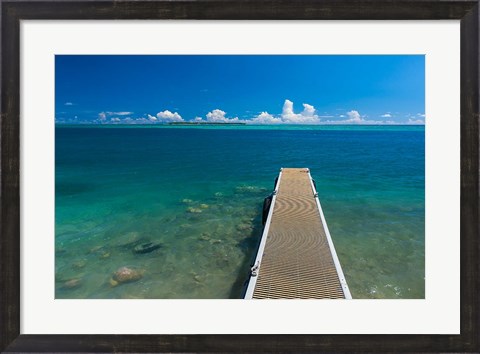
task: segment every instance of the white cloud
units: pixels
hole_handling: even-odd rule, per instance
[[[409,118],[407,122],[407,124],[418,125],[422,125],[426,123],[423,120],[419,119],[413,119]]]
[[[284,105],[282,111],[282,117],[287,117],[291,115],[294,115],[293,106],[293,102],[287,99],[284,101]]]
[[[124,116],[133,114],[133,112],[119,112],[103,111],[105,112],[100,112],[98,115],[98,120],[103,123],[106,123],[108,117],[117,116]],[[112,117],[115,118],[119,118],[117,117]],[[117,121],[115,120],[115,122],[119,122]]]
[[[347,112],[348,119],[344,122],[351,123],[360,124],[366,121],[361,117],[361,116],[358,111],[354,110]]]
[[[281,116],[275,116],[266,112],[262,112],[257,116],[247,121],[248,123],[257,124],[318,124],[322,122],[321,119],[322,117],[316,114],[316,110],[314,106],[306,103],[303,104],[303,111],[299,113],[295,113],[292,101],[286,99],[283,106]],[[330,118],[334,116],[326,116],[322,118]]]
[[[161,122],[180,122],[184,120],[177,112],[173,113],[167,110],[159,113],[155,116],[148,114],[144,117],[137,117],[139,118],[131,117],[126,117],[134,112],[106,112],[99,112],[97,121],[108,124],[109,123],[136,124],[153,124]]]
[[[278,116],[273,115],[266,112],[262,112],[256,117],[246,121],[247,123],[258,124],[318,124],[324,122],[320,119],[325,118],[333,118],[333,116],[325,115],[327,116],[319,116],[314,106],[306,103],[303,104],[303,111],[299,113],[295,113],[292,101],[286,99],[282,109],[282,113]]]
[[[254,124],[279,124],[283,123],[281,118],[277,118],[267,112],[261,112],[258,116],[248,121]]]
[[[152,122],[150,119],[145,118],[141,117],[143,118],[136,118],[134,122],[136,123],[134,124],[148,124]]]
[[[405,117],[408,118],[407,122],[403,123],[405,124],[418,125],[424,125],[425,123],[425,114],[419,113],[415,114],[409,114]]]
[[[395,122],[391,121],[381,121],[367,120],[365,119],[366,115],[362,116],[357,110],[352,110],[343,115],[343,114],[338,117],[343,118],[347,118],[349,119],[338,120],[334,120],[322,121],[322,123],[329,124],[361,124],[365,125],[386,124],[392,124]]]
[[[173,113],[168,110],[165,110],[165,111],[157,113],[157,117],[160,122],[180,122],[184,121],[182,117],[177,112]]]
[[[303,104],[304,110],[298,114],[294,113],[293,102],[287,99],[286,98],[282,111],[281,118],[283,123],[304,124],[315,124],[320,122],[320,117],[315,114],[315,108],[311,105],[305,103]]]
[[[111,112],[109,111],[104,113],[107,115],[112,116],[112,115],[117,116],[124,116],[131,115],[135,112],[128,112],[124,111],[118,112]]]
[[[311,117],[314,116],[315,110],[315,108],[311,105],[304,103],[303,106],[304,106],[304,110],[302,114],[305,116]]]
[[[65,104],[63,105],[67,106],[71,106],[74,104],[71,102],[65,102]]]
[[[122,111],[118,112],[108,111],[104,111],[99,113],[99,119],[102,120],[106,119],[107,117],[116,116],[126,116],[131,115],[135,112],[130,112]]]
[[[343,114],[332,116],[325,112],[326,115],[320,115],[313,105],[303,103],[303,109],[300,113],[295,113],[294,108],[294,103],[287,99],[284,102],[281,114],[274,115],[264,111],[249,119],[241,119],[237,117],[227,117],[227,113],[220,109],[215,109],[206,114],[206,118],[196,117],[190,120],[196,122],[225,123],[273,124],[424,124],[424,120],[425,114],[420,113],[407,115],[408,122],[400,122],[390,119],[386,119],[377,121],[373,120],[368,120],[368,115],[362,115],[356,110],[351,110]],[[147,114],[139,118],[123,117],[131,114],[134,112],[115,112],[105,111],[98,114],[97,122],[104,123],[147,124],[165,123],[174,122],[183,122],[184,120],[178,112],[173,112],[166,110],[159,113],[155,116]],[[380,116],[383,118],[393,118],[393,114],[388,112]]]
[[[226,112],[219,109],[216,109],[212,111],[208,113],[207,113],[206,117],[208,122],[217,123],[236,123],[243,122],[243,120],[241,120],[237,117],[231,118],[224,117],[226,116]]]

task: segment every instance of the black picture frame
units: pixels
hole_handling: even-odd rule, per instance
[[[131,1],[33,1],[7,1],[1,1],[1,120],[0,141],[1,145],[0,242],[0,350],[8,352],[228,352],[234,351],[251,352],[303,352],[342,351],[480,352],[479,337],[479,216],[479,2],[459,0],[418,0],[414,1],[396,0],[291,0],[244,0],[222,1],[215,0]],[[20,124],[19,112],[20,108],[20,21],[26,19],[178,19],[221,20],[421,20],[456,19],[461,21],[461,252],[461,335],[272,335],[118,335],[20,335]]]

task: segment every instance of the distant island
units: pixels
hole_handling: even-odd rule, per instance
[[[246,123],[242,122],[235,123],[219,122],[169,122],[168,125],[246,125]]]

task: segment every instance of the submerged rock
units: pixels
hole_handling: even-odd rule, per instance
[[[208,204],[200,204],[200,208],[202,209],[206,209],[210,207],[209,206]]]
[[[202,210],[199,208],[189,207],[188,209],[187,207],[187,212],[192,213],[202,213]]]
[[[96,253],[104,248],[104,246],[100,245],[96,245],[98,246],[95,246],[91,248],[90,247],[89,253],[91,254]]]
[[[192,204],[193,202],[193,200],[189,199],[183,199],[182,202],[184,204]]]
[[[163,246],[159,243],[149,242],[145,243],[143,243],[138,245],[134,247],[133,252],[139,254],[143,254],[152,252],[157,249],[161,248]]]
[[[205,233],[201,233],[203,234],[199,237],[200,240],[205,241],[209,241],[210,239],[209,235]]]
[[[67,253],[67,250],[65,248],[61,247],[56,247],[55,250],[55,254],[58,255],[62,255]]]
[[[82,283],[80,278],[75,278],[64,282],[62,287],[65,289],[74,289],[80,287]]]
[[[241,224],[240,224],[236,226],[236,229],[239,231],[251,231],[253,230],[253,226],[249,224],[245,223]]]
[[[223,212],[230,215],[231,214],[236,210],[231,206],[227,206],[222,208],[222,212]]]
[[[120,283],[124,283],[136,281],[142,278],[145,271],[131,268],[125,266],[120,268],[114,273],[110,282],[111,285],[114,286],[118,285]]]
[[[134,231],[135,232],[130,232],[119,236],[114,239],[112,243],[113,246],[118,247],[129,247],[134,244],[138,242],[140,242],[141,238],[139,233]]]
[[[215,264],[218,266],[216,267],[224,268],[229,266],[229,260],[227,256],[223,256],[225,257],[216,257],[215,260]]]
[[[83,260],[74,261],[76,262],[72,263],[72,268],[77,270],[81,269],[85,267],[87,263],[86,260],[82,259]]]
[[[121,299],[144,299],[144,297],[138,295],[128,294],[122,294],[121,297]]]
[[[193,271],[194,272],[190,272],[190,274],[195,282],[198,283],[202,283],[204,281],[204,277],[199,275],[199,274]]]
[[[243,186],[238,186],[235,188],[235,192],[238,193],[257,193],[264,192],[268,189],[261,187],[245,185],[241,185]]]

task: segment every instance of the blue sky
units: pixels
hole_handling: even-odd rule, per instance
[[[423,55],[379,55],[361,56],[357,55],[341,56],[327,55],[184,55],[132,56],[114,55],[57,55],[55,59],[55,118],[57,123],[140,124],[154,124],[177,121],[241,122],[263,124],[423,124],[425,120],[425,63]]]

